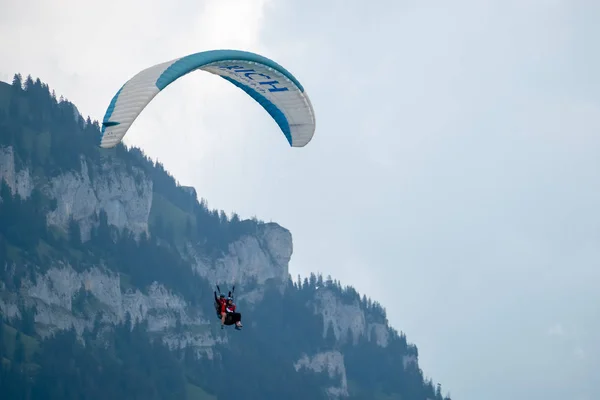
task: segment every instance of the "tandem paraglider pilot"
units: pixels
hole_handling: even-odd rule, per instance
[[[220,295],[218,299],[215,291],[215,297],[217,309],[217,313],[221,320],[221,329],[223,329],[225,325],[235,325],[235,330],[240,330],[242,327],[241,318],[241,314],[238,312],[236,312],[236,306],[231,295],[225,297],[224,293]]]

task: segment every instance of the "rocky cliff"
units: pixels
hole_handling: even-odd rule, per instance
[[[25,299],[27,304],[36,307],[35,321],[48,333],[73,326],[80,335],[84,329],[91,328],[98,312],[102,311],[103,321],[113,323],[122,322],[129,312],[134,322],[147,320],[150,331],[165,333],[164,340],[171,344],[184,347],[190,345],[211,355],[210,348],[214,343],[223,340],[220,335],[216,338],[205,330],[213,321],[189,305],[180,297],[170,292],[159,282],[153,282],[145,295],[138,289],[123,289],[119,275],[100,265],[78,273],[68,264],[57,262],[46,271],[24,282],[19,296],[11,296],[12,300],[0,300],[0,309],[10,317],[19,315],[16,299]],[[90,168],[82,158],[80,170],[65,172],[51,178],[33,178],[27,164],[19,169],[15,163],[13,147],[0,147],[0,178],[6,182],[14,194],[27,198],[35,187],[56,201],[56,208],[47,213],[47,225],[67,233],[71,220],[79,224],[82,242],[89,240],[92,228],[98,224],[98,216],[102,210],[106,212],[109,224],[121,230],[126,229],[137,235],[149,232],[149,218],[153,203],[153,181],[139,168],[133,168],[129,172],[117,163],[108,161],[92,167],[97,169],[91,179]],[[254,235],[247,235],[229,244],[227,253],[215,259],[204,254],[191,243],[185,243],[188,257],[193,261],[190,265],[198,274],[213,283],[241,283],[253,278],[259,285],[272,278],[281,285],[288,277],[288,263],[292,254],[292,240],[290,232],[275,223],[263,224]],[[73,300],[82,290],[93,297],[98,306],[83,315],[74,313]],[[260,299],[260,291],[256,290],[242,295],[240,299],[254,302]],[[178,320],[189,329],[177,335],[168,332],[175,327]]]
[[[44,334],[72,327],[81,335],[85,329],[91,329],[98,313],[102,312],[102,321],[109,323],[123,322],[128,313],[135,323],[147,320],[149,330],[163,334],[163,339],[172,346],[181,347],[193,346],[200,354],[212,355],[211,346],[225,340],[222,335],[215,335],[208,330],[213,322],[213,315],[207,316],[187,304],[185,300],[169,291],[159,282],[153,282],[145,294],[138,289],[122,288],[120,275],[100,265],[78,273],[68,264],[57,262],[45,272],[23,282],[20,293],[0,302],[0,309],[9,317],[20,316],[16,301],[24,299],[27,306],[36,306],[35,320]],[[98,168],[91,179],[89,167],[82,158],[80,170],[66,172],[51,178],[33,179],[28,166],[16,167],[13,147],[1,147],[0,152],[0,178],[4,180],[14,193],[26,199],[35,187],[56,201],[57,206],[47,214],[47,225],[67,232],[71,221],[75,221],[80,227],[82,241],[89,240],[92,227],[96,225],[101,209],[106,211],[109,224],[121,230],[126,229],[136,234],[149,233],[149,220],[153,199],[153,182],[141,169],[135,168],[128,172],[115,163],[105,162],[92,168]],[[282,287],[289,278],[288,266],[293,249],[291,232],[274,223],[262,224],[256,234],[244,236],[228,245],[228,251],[221,257],[214,259],[204,254],[191,243],[185,243],[186,255],[193,262],[189,265],[199,275],[214,283],[242,284],[252,279],[260,286],[270,279]],[[325,287],[315,293],[313,308],[315,313],[320,313],[324,321],[323,338],[331,325],[337,339],[344,340],[346,331],[351,331],[355,343],[360,336],[366,336],[385,348],[388,338],[388,328],[383,324],[368,324],[359,303],[345,304]],[[305,356],[295,364],[319,372],[324,370],[340,381],[340,387],[332,392],[341,395],[347,392],[343,357],[338,351],[313,354],[310,363]],[[73,302],[83,291],[92,296],[96,305],[84,314],[75,312]],[[261,289],[241,294],[240,300],[251,304],[261,300]],[[186,328],[185,332],[173,333],[178,320]]]
[[[35,192],[41,193],[49,203],[44,212],[46,229],[55,237],[68,236],[76,229],[83,249],[95,236],[105,215],[105,223],[115,232],[112,237],[115,248],[119,246],[115,235],[128,231],[137,242],[156,235],[182,260],[183,268],[204,284],[203,301],[194,301],[176,286],[157,279],[140,286],[132,282],[133,272],[120,270],[114,264],[109,253],[92,263],[79,262],[86,257],[58,257],[37,247],[37,257],[11,258],[3,266],[7,277],[26,266],[27,272],[14,287],[6,280],[0,286],[0,310],[7,319],[21,318],[24,310],[34,310],[35,329],[42,339],[58,331],[74,328],[80,338],[99,323],[109,327],[129,319],[135,324],[146,323],[148,331],[174,350],[191,349],[197,358],[216,359],[231,339],[229,331],[221,331],[211,308],[212,294],[205,289],[217,284],[238,285],[240,294],[238,304],[251,315],[260,312],[268,287],[283,296],[292,287],[304,294],[307,285],[311,288],[298,304],[319,326],[317,340],[328,344],[299,349],[288,366],[295,371],[308,371],[326,378],[323,389],[331,399],[352,397],[351,385],[358,383],[358,371],[351,378],[348,373],[359,369],[347,365],[347,357],[362,346],[374,346],[384,352],[395,342],[402,369],[418,368],[416,348],[389,326],[381,308],[359,297],[356,292],[343,290],[338,282],[329,281],[315,285],[305,279],[304,285],[291,283],[288,266],[293,250],[292,233],[277,224],[254,221],[235,221],[236,231],[230,228],[218,245],[211,245],[214,235],[204,233],[211,220],[226,227],[235,224],[220,213],[204,210],[193,189],[168,183],[170,178],[164,170],[135,151],[121,147],[115,152],[101,153],[95,148],[73,154],[71,167],[49,167],[48,157],[52,157],[52,143],[48,147],[46,157],[39,157],[39,152],[25,151],[21,142],[5,132],[0,133],[6,139],[0,147],[0,176],[15,197],[26,200]],[[65,121],[58,129],[79,131],[58,133],[50,127],[51,120],[38,121],[29,140],[39,150],[43,131],[55,136],[97,133],[97,123],[82,118],[71,103],[57,101],[55,107],[63,107],[63,114],[75,113],[75,121]],[[59,150],[76,152],[77,145],[87,146],[86,142]],[[14,86],[3,85],[0,90],[15,92]],[[39,241],[51,248],[53,239]],[[35,107],[35,99],[30,95],[29,108]],[[254,320],[246,323],[255,327],[261,320]],[[426,393],[432,385],[422,384]],[[171,225],[160,231],[166,220]],[[25,118],[17,112],[13,119]]]

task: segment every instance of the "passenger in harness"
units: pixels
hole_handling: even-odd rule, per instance
[[[241,314],[238,312],[236,312],[236,306],[233,301],[232,292],[230,292],[227,298],[224,294],[220,294],[218,298],[216,292],[214,292],[215,300],[215,308],[217,313],[217,317],[221,320],[221,329],[224,329],[224,325],[231,325],[235,324],[235,329],[239,331],[242,327],[241,320]]]

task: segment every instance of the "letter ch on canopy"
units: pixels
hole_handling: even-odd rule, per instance
[[[133,122],[154,97],[172,82],[195,70],[203,70],[220,76],[241,89],[259,103],[273,118],[292,147],[302,147],[309,143],[315,131],[315,120],[314,111],[309,98],[300,82],[287,70],[268,58],[249,52],[234,50],[213,50],[193,54],[152,66],[138,73],[125,83],[112,99],[103,118],[100,148],[114,148],[123,138]]]

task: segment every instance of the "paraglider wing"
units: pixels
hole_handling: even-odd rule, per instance
[[[134,121],[152,99],[162,90],[174,81],[195,70],[203,70],[220,76],[241,89],[259,103],[273,118],[292,147],[302,147],[309,143],[313,136],[315,128],[314,112],[310,100],[303,87],[293,75],[281,66],[270,59],[254,53],[235,50],[213,50],[193,54],[149,67],[134,76],[122,86],[110,102],[103,120],[100,147],[105,148],[115,147],[123,138]]]

